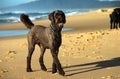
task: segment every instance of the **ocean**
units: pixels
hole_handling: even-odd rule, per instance
[[[44,19],[48,18],[48,16],[50,13],[50,11],[46,12],[48,11],[42,12],[37,11],[39,12],[32,12],[18,11],[13,11],[9,12],[11,11],[7,11],[5,12],[0,12],[0,24],[6,24],[20,22],[20,15],[23,13],[28,14],[31,20],[33,21],[34,20],[39,20],[37,19],[41,20],[39,19]],[[67,10],[63,10],[66,16],[68,16],[76,14],[80,14],[81,12],[81,14],[87,12],[95,10],[96,9],[65,9]]]
[[[104,8],[115,7],[120,7],[120,0],[59,0],[61,1],[53,0],[32,0],[34,1],[18,5],[2,8],[0,8],[0,24],[4,24],[13,23],[20,22],[19,16],[23,13],[24,13],[28,14],[31,20],[43,19],[48,18],[48,14],[51,14],[49,13],[55,10],[60,10],[65,11],[63,12],[67,15],[66,16],[77,14],[83,13],[91,11],[98,9]],[[5,1],[6,5],[10,3],[6,2]]]

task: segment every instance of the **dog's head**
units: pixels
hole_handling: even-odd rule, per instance
[[[49,19],[56,29],[57,27],[58,29],[63,27],[63,24],[67,23],[66,22],[66,18],[64,12],[59,10],[55,10],[57,11],[52,11],[54,12],[50,13],[48,17],[49,17]]]
[[[119,15],[120,15],[120,8],[115,8],[114,11],[115,12]]]

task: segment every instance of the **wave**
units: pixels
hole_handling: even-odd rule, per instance
[[[0,12],[0,24],[4,24],[11,23],[20,22],[20,19],[19,18],[22,13],[28,14],[31,20],[34,20],[43,19],[47,18],[50,13],[51,12],[38,12],[40,11],[36,12],[32,12],[20,11],[16,11],[8,12],[10,11],[6,12],[8,11],[4,12]],[[68,9],[66,10],[62,10],[65,12],[66,16],[75,15],[73,14],[78,14],[91,11],[91,9]],[[93,10],[93,9],[92,8],[92,10]]]
[[[7,18],[0,18],[0,24],[12,23],[19,22],[21,21],[16,17],[9,17]]]
[[[11,16],[13,17],[1,18],[0,19],[0,24],[2,24],[13,23],[20,22],[20,18],[19,17],[15,17]],[[33,16],[35,17],[30,17],[31,20],[35,20],[42,19],[46,18],[46,16]]]
[[[1,12],[0,10],[0,15],[4,14],[2,15],[9,14],[23,14],[21,13],[30,14],[47,14],[51,12],[32,12],[20,11],[11,11],[13,12],[9,11],[7,11]]]
[[[20,22],[20,18],[19,18],[22,13],[28,14],[29,15],[31,20],[34,20],[47,18],[47,17],[49,13],[47,11],[47,13],[33,12],[25,12],[21,11],[23,12],[19,11],[15,12],[17,11],[13,12],[0,12],[0,24],[12,23],[19,22]]]
[[[76,14],[81,14],[87,12],[91,12],[89,11],[97,10],[95,8],[93,9],[73,9],[67,10],[66,9],[65,14],[68,16]]]
[[[7,11],[1,12],[0,10],[0,15],[4,14],[2,15],[7,14],[15,14],[26,13],[25,11],[15,11],[9,12],[11,11]]]

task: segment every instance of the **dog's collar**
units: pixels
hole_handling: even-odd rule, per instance
[[[50,29],[54,32],[56,32],[57,31],[51,23],[50,25]]]
[[[59,29],[55,28],[55,26],[51,24],[50,25],[50,29],[54,32],[60,32],[62,28]]]

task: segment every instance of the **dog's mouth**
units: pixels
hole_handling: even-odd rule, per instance
[[[64,23],[58,23],[57,27],[56,28],[57,31],[61,31],[63,27]]]
[[[59,28],[62,28],[64,24],[65,23],[60,23],[58,24]]]

